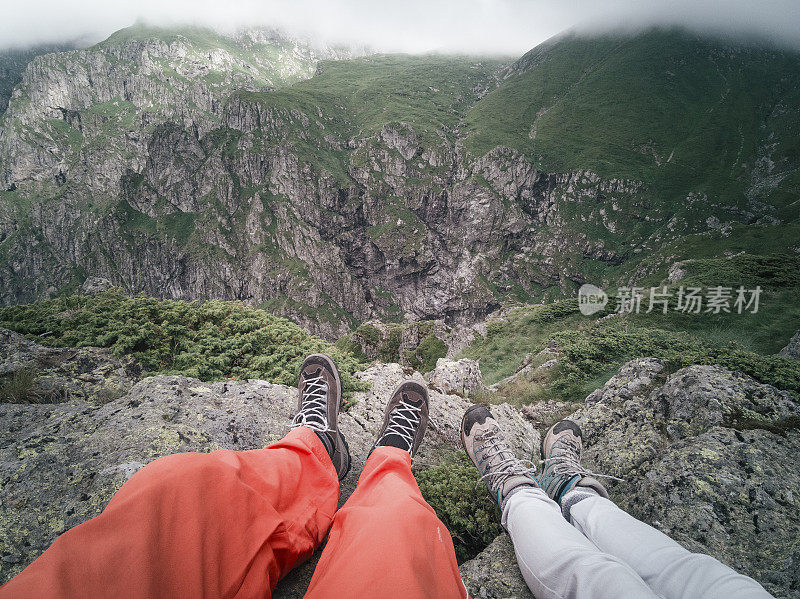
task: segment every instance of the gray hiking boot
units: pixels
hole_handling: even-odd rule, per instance
[[[396,388],[386,408],[384,422],[373,448],[385,446],[397,447],[408,452],[413,459],[422,441],[428,422],[429,399],[427,389],[415,381],[405,381]]]
[[[291,428],[305,426],[313,430],[321,440],[331,458],[339,479],[343,479],[349,471],[351,463],[349,449],[343,435],[338,429],[338,417],[342,394],[342,385],[337,367],[329,356],[322,354],[312,354],[306,358],[301,368],[298,385],[298,411],[291,424]]]
[[[487,486],[501,508],[512,491],[523,486],[538,486],[535,476],[536,470],[526,466],[515,454],[504,438],[497,422],[493,417],[488,407],[481,405],[475,405],[467,409],[462,419],[461,430],[461,438],[466,452],[476,466]]]
[[[562,499],[567,492],[577,487],[582,487],[592,489],[600,496],[608,498],[608,494],[604,486],[593,477],[597,475],[581,466],[580,461],[582,450],[582,433],[580,427],[575,423],[569,420],[562,420],[551,427],[546,434],[542,441],[541,449],[544,467],[542,474],[538,477],[539,484],[549,497],[560,504]]]

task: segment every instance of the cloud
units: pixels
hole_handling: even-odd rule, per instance
[[[0,47],[16,47],[78,39],[98,41],[140,19],[160,25],[194,23],[228,30],[247,25],[273,26],[330,43],[363,44],[382,51],[421,52],[434,51],[518,55],[548,38],[568,28],[591,31],[614,29],[635,29],[657,24],[680,25],[705,32],[754,36],[782,45],[800,49],[800,1],[792,0],[538,0],[337,0],[32,0],[15,3],[13,10],[5,10],[0,26]]]

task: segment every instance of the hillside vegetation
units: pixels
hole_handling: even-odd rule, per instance
[[[576,300],[563,300],[548,305],[519,307],[488,325],[487,333],[462,352],[463,356],[479,360],[486,383],[495,383],[514,374],[527,356],[531,355],[534,369],[553,355],[534,356],[549,346],[559,352],[556,368],[522,376],[484,398],[490,401],[510,400],[519,406],[545,399],[580,401],[606,381],[626,361],[640,356],[664,359],[670,371],[694,364],[715,364],[750,375],[757,380],[800,395],[800,362],[776,355],[800,325],[800,307],[796,300],[800,287],[800,257],[783,255],[769,257],[742,255],[730,259],[704,259],[685,264],[686,276],[677,283],[666,287],[673,294],[672,303],[665,315],[660,306],[647,314],[649,290],[645,290],[640,313],[616,314],[615,289],[609,290],[609,303],[605,309],[591,316],[581,315]],[[674,309],[679,285],[684,287],[743,286],[747,289],[762,288],[758,311],[744,310],[741,314],[731,305],[731,312],[683,313]]]
[[[352,356],[311,335],[294,323],[238,302],[217,301],[193,302],[162,300],[140,297],[125,297],[117,289],[95,296],[68,296],[38,303],[0,308],[0,327],[17,331],[42,344],[58,347],[106,346],[117,356],[129,355],[135,358],[150,374],[180,374],[206,380],[258,378],[290,386],[295,385],[302,362],[308,354],[323,352],[333,356],[341,372],[346,394],[366,387],[351,375],[363,365]]]

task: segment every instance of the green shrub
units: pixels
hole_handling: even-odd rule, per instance
[[[365,384],[354,378],[353,373],[364,365],[353,354],[338,348],[312,335],[290,321],[237,302],[215,300],[191,302],[124,296],[117,289],[95,296],[77,296],[63,297],[32,304],[0,308],[0,326],[25,334],[43,344],[62,347],[100,346],[110,348],[115,355],[133,355],[150,374],[179,374],[207,380],[259,378],[286,385],[294,385],[304,357],[310,353],[325,352],[335,359],[341,373],[346,395],[350,396],[352,391],[365,388]]]
[[[389,328],[389,333],[379,351],[379,358],[385,362],[399,362],[399,352],[402,341],[402,334],[403,328],[400,326],[393,326]]]
[[[383,338],[382,333],[374,326],[367,324],[363,324],[358,327],[354,333],[354,335],[360,338],[366,344],[374,347],[379,345]]]
[[[415,369],[423,373],[431,371],[435,368],[437,360],[447,355],[447,347],[445,343],[433,334],[430,334],[423,339],[415,349],[406,351],[406,357],[410,365]]]
[[[502,530],[499,510],[494,500],[490,497],[484,484],[477,485],[479,477],[477,469],[462,451],[448,455],[440,465],[417,471],[415,476],[425,500],[430,504],[452,535],[457,558],[459,564],[472,558],[485,548]]]

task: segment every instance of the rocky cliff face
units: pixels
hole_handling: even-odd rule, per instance
[[[664,363],[650,358],[631,361],[571,417],[584,427],[586,466],[625,480],[608,484],[612,499],[631,514],[663,531],[691,550],[706,553],[759,580],[775,597],[797,597],[800,482],[793,464],[800,445],[800,408],[791,395],[718,367],[696,365],[666,376]],[[0,433],[0,581],[12,577],[44,550],[60,533],[100,512],[116,489],[139,468],[157,457],[175,452],[258,448],[281,437],[296,405],[296,390],[258,380],[207,383],[179,376],[157,376],[136,382],[129,373],[115,382],[125,388],[117,399],[88,394],[65,402],[34,405],[0,403],[0,415],[7,425]],[[458,426],[469,401],[454,391],[482,385],[471,362],[441,362],[431,378],[431,422],[415,468],[433,468],[458,448]],[[354,459],[353,469],[343,483],[342,503],[352,493],[393,387],[404,378],[424,379],[393,364],[377,364],[358,376],[372,384],[371,391],[356,393],[354,405],[339,417]],[[461,565],[462,577],[474,598],[530,597],[519,573],[509,538],[504,532],[475,558]],[[69,368],[75,355],[53,357],[52,351],[14,336],[0,346],[2,373],[38,364],[64,377],[113,372],[126,370],[111,360],[105,370],[95,361],[89,371]],[[520,456],[538,459],[540,433],[515,408],[505,404],[491,408]],[[281,581],[275,596],[302,597],[319,555]],[[543,431],[551,421],[537,423]]]
[[[13,304],[76,288],[88,276],[105,277],[129,290],[158,297],[243,299],[290,317],[327,338],[339,337],[356,321],[444,318],[450,325],[474,322],[507,301],[535,301],[572,293],[579,284],[653,274],[677,251],[669,245],[689,233],[727,237],[731,226],[710,215],[722,207],[743,222],[753,222],[776,211],[749,206],[747,213],[693,190],[671,206],[675,190],[662,191],[646,181],[651,176],[603,176],[585,168],[544,171],[534,153],[512,149],[508,132],[480,130],[471,109],[493,102],[490,91],[529,74],[539,62],[527,58],[510,71],[497,61],[433,57],[370,57],[357,60],[319,62],[344,55],[257,31],[231,39],[195,29],[180,33],[135,29],[122,31],[93,48],[40,56],[30,63],[0,123],[0,301]],[[498,133],[487,152],[470,151],[468,135]],[[793,162],[784,160],[779,171],[791,172]]]
[[[351,127],[358,114],[319,97],[311,104],[275,105],[267,98],[231,92],[275,87],[310,76],[321,55],[277,37],[267,40],[218,40],[214,49],[191,36],[119,35],[91,49],[40,56],[29,65],[0,127],[0,181],[5,192],[0,203],[1,299],[6,302],[30,300],[76,284],[85,276],[106,276],[131,291],[176,298],[217,297],[264,303],[330,338],[343,334],[355,320],[403,316],[468,321],[486,314],[511,294],[523,298],[551,285],[561,289],[584,280],[578,268],[555,258],[575,254],[614,264],[622,258],[587,235],[557,236],[568,220],[558,202],[587,201],[606,193],[633,194],[641,184],[602,180],[591,173],[552,175],[539,172],[517,153],[501,149],[468,166],[455,133],[444,127],[434,132],[416,131],[411,124],[390,121],[370,132]],[[460,103],[474,102],[490,83],[491,65],[475,64],[482,78]],[[424,84],[412,92],[434,95]]]

